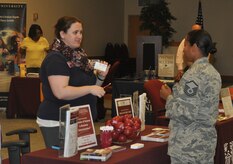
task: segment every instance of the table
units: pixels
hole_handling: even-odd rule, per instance
[[[233,163],[233,118],[231,118],[220,122],[217,122],[216,126],[217,134],[218,135],[216,151],[215,156],[215,164],[222,164]]]
[[[7,107],[8,97],[8,93],[9,91],[11,78],[15,76],[13,76],[8,74],[8,71],[0,71],[0,110],[4,110],[5,111]]]
[[[108,164],[129,164],[134,163],[141,164],[139,163],[148,164],[168,164],[170,163],[170,159],[168,155],[167,154],[167,142],[162,143],[154,142],[144,142],[139,140],[141,139],[139,139],[135,141],[136,142],[140,142],[145,144],[143,149],[135,150],[130,149],[130,144],[135,143],[133,142],[131,143],[126,144],[127,150],[122,151],[114,153],[113,154],[111,158],[105,162],[103,163]],[[80,155],[80,151],[76,156],[69,158],[58,158],[58,153],[56,150],[48,149],[44,149],[38,151],[27,154],[25,154],[22,158],[22,164],[40,164],[44,163],[55,164],[73,164],[77,163],[81,164],[84,163],[95,164],[99,162],[93,161],[80,161],[79,159]],[[146,134],[152,131],[150,130],[156,126],[146,126],[146,130],[142,134]]]
[[[144,148],[139,150],[132,150],[128,148],[130,144],[126,144],[127,148],[127,151],[123,151],[115,153],[113,155],[106,163],[118,163],[123,164],[136,163],[151,164],[149,163],[157,164],[155,163],[161,164],[165,164],[170,163],[169,155],[168,157],[167,152],[167,142],[162,143],[152,142],[146,142],[138,140],[134,141],[146,144]],[[232,149],[233,141],[233,133],[232,129],[233,125],[233,118],[219,122],[216,123],[216,127],[218,138],[215,156],[215,164],[219,164],[230,163],[229,161],[233,162],[233,147]],[[71,158],[58,158],[58,153],[56,150],[48,149],[44,149],[39,151],[33,152],[23,156],[22,160],[24,164],[39,164],[43,163],[58,164],[66,162],[67,164],[84,163],[95,163],[97,162],[85,161],[79,161],[79,153],[75,156]],[[151,129],[155,127],[160,127],[156,126],[146,125],[146,130],[141,134],[148,134],[151,130]]]
[[[15,77],[13,75],[9,75],[8,72],[9,71],[0,71],[0,78],[1,76],[0,81],[0,93],[3,92],[4,93],[8,93],[9,92],[10,82],[12,77]]]
[[[40,79],[35,77],[12,77],[10,85],[9,95],[8,100],[8,104],[7,108],[6,113],[7,118],[16,118],[14,117],[21,118],[36,118],[37,111],[40,103]]]

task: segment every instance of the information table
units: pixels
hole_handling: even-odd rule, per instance
[[[12,77],[10,85],[7,110],[7,118],[36,118],[37,111],[40,103],[40,79],[35,77],[31,78],[27,77]]]
[[[105,164],[129,164],[134,163],[141,164],[139,163],[148,164],[168,164],[170,163],[170,159],[168,155],[167,154],[167,142],[162,143],[156,142],[148,142],[140,141],[140,139],[139,139],[134,142],[126,144],[127,150],[124,150],[119,152],[113,153],[109,160],[106,161]],[[80,150],[76,156],[69,158],[59,158],[58,155],[58,151],[56,150],[48,149],[45,149],[38,151],[23,155],[22,162],[24,164],[40,164],[44,163],[55,164],[74,164],[78,163],[79,164],[86,163],[95,164],[99,162],[94,161],[80,161],[79,156],[80,158]],[[145,143],[144,148],[137,150],[130,149],[130,144],[134,143],[136,142]],[[150,130],[156,126],[146,126],[146,130],[142,134],[146,134],[152,131]]]
[[[233,118],[229,118],[231,119],[224,120],[220,122],[217,122],[216,126],[217,134],[218,135],[216,151],[215,156],[215,164],[228,164],[233,163]]]

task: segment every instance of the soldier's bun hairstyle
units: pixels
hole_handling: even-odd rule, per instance
[[[188,42],[189,42],[191,46],[195,44],[197,45],[197,46],[201,51],[203,55],[203,56],[207,57],[209,53],[212,54],[216,53],[217,51],[216,46],[215,48],[216,44],[217,43],[213,43],[212,40],[211,36],[210,35],[207,31],[203,30],[194,30],[190,31],[187,35],[187,38],[186,38]]]

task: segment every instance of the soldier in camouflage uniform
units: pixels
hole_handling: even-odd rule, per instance
[[[170,155],[172,164],[213,164],[217,139],[217,135],[215,125],[218,113],[219,95],[221,87],[221,78],[219,74],[215,69],[208,61],[207,57],[209,53],[215,53],[216,51],[215,44],[213,44],[210,36],[205,30],[198,30],[189,32],[185,40],[184,55],[187,61],[193,62],[193,63],[183,76],[180,81],[173,86],[173,91],[166,85],[162,86],[160,91],[161,97],[166,100],[166,116],[170,118],[169,129],[170,127],[170,133],[168,147],[168,154]]]

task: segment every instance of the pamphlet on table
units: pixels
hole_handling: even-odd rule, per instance
[[[116,145],[111,146],[106,148],[100,149],[88,149],[81,153],[80,154],[80,160],[86,160],[103,161],[107,161],[112,155],[112,153],[115,153],[121,151],[126,150],[126,146]]]
[[[89,105],[70,107],[70,105],[65,105],[60,108],[60,124],[59,133],[60,145],[59,156],[64,157],[69,157],[73,156],[78,153],[76,151],[80,150],[92,147],[97,145],[97,142],[96,135],[93,123],[90,107]]]
[[[88,160],[97,161],[101,161],[103,162],[108,160],[112,155],[112,151],[109,149],[87,149],[87,150],[81,153],[80,154],[80,160]]]
[[[146,135],[141,136],[141,140],[144,141],[149,141],[160,142],[164,142],[168,141],[169,137],[169,129],[165,128],[156,128],[152,129],[152,132]]]

